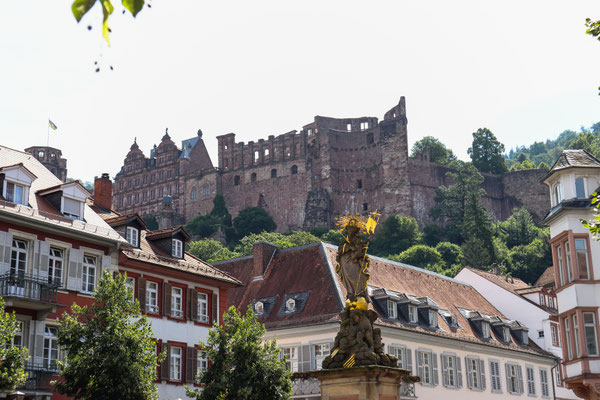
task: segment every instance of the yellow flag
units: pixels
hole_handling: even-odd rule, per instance
[[[375,221],[370,215],[369,217],[366,224],[366,229],[367,233],[374,233],[375,229],[377,225],[377,221]]]

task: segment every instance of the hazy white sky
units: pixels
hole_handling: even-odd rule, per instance
[[[18,149],[46,143],[48,116],[60,129],[51,133],[50,145],[61,149],[68,160],[69,176],[89,180],[105,171],[116,175],[135,136],[145,153],[162,137],[166,126],[177,143],[202,129],[212,160],[216,163],[216,136],[235,131],[237,141],[255,140],[297,129],[319,115],[338,117],[381,116],[406,95],[410,145],[425,135],[437,136],[464,159],[475,129],[488,126],[508,148],[554,137],[566,129],[575,129],[600,121],[600,42],[584,34],[586,17],[600,18],[599,1],[351,1],[247,1],[153,0],[151,8],[145,8],[136,19],[122,13],[120,3],[112,17],[112,46],[108,49],[100,36],[100,10],[98,6],[77,25],[70,11],[70,1],[3,1],[0,17],[0,143]],[[101,71],[96,74],[93,62],[98,61]]]

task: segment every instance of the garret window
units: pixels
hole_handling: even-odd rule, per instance
[[[132,247],[139,247],[139,231],[137,228],[128,226],[127,229],[126,235],[126,239]]]
[[[29,191],[32,183],[37,177],[20,163],[15,165],[0,168],[0,176],[4,177],[2,185],[2,196],[7,201],[13,203],[27,206],[29,203]]]
[[[37,194],[43,197],[53,206],[62,213],[65,217],[77,220],[84,220],[85,215],[84,214],[86,200],[90,195],[86,188],[81,185],[78,181],[72,181],[38,191]]]
[[[172,239],[172,256],[178,258],[183,258],[183,244],[181,240],[177,239]]]

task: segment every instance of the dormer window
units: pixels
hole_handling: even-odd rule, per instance
[[[418,318],[417,307],[414,305],[409,305],[408,308],[409,322],[413,323],[417,323],[418,322]]]
[[[437,312],[434,310],[429,310],[428,314],[429,320],[429,326],[433,328],[437,328],[438,326]]]
[[[62,203],[62,208],[61,212],[65,217],[77,220],[83,220],[83,202],[79,201],[63,196]]]
[[[21,164],[17,164],[15,165],[0,168],[0,174],[4,174],[4,181],[2,187],[2,195],[6,201],[17,204],[24,205],[28,205],[29,189],[33,180],[37,177]]]
[[[139,247],[139,231],[137,228],[133,227],[127,227],[126,238],[130,245],[134,247]]]
[[[397,311],[396,302],[389,300],[387,302],[387,308],[388,318],[392,319],[396,319],[397,317]]]
[[[12,203],[26,205],[26,195],[25,197],[26,190],[25,186],[16,184],[12,182],[6,182],[5,187],[6,187],[4,196],[6,200]]]
[[[172,256],[178,258],[183,258],[183,244],[181,240],[177,239],[172,239]]]
[[[264,303],[259,301],[260,302],[256,302],[254,306],[255,314],[259,315],[264,313]]]
[[[482,337],[486,339],[489,339],[490,337],[490,326],[489,322],[483,321],[482,321],[481,325]]]
[[[510,328],[506,326],[504,326],[502,330],[503,334],[503,341],[506,342],[510,342]]]
[[[285,304],[286,310],[286,312],[294,312],[296,309],[296,301],[293,299],[291,298],[287,300]]]

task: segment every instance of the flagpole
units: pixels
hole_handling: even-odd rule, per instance
[[[50,125],[48,121],[47,125],[47,147],[49,147],[49,131]],[[49,122],[50,120],[48,116],[48,120]]]

